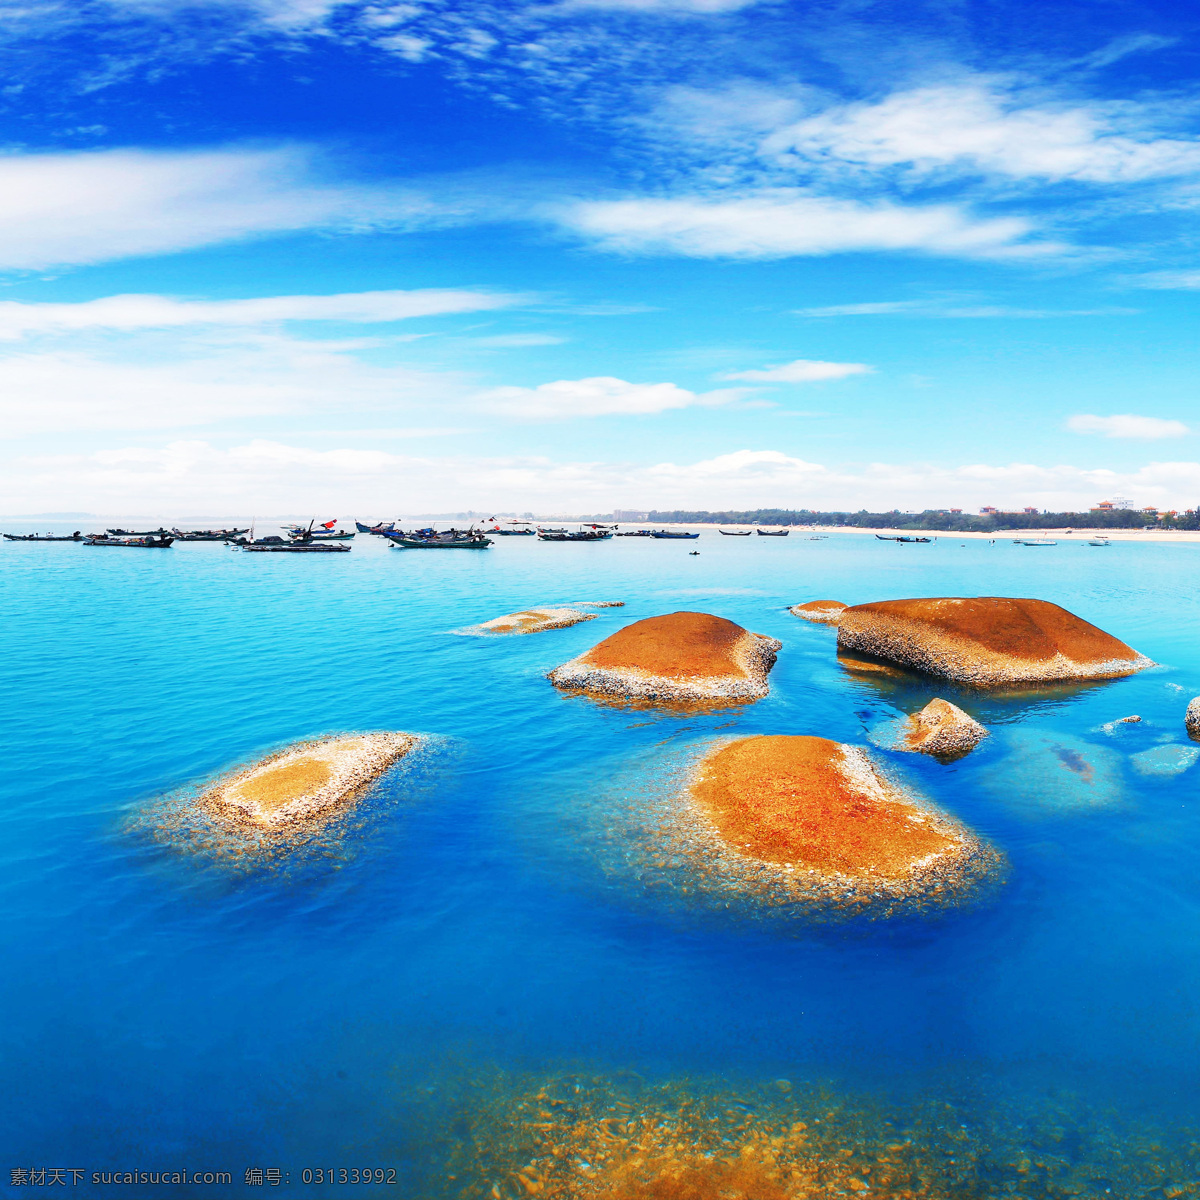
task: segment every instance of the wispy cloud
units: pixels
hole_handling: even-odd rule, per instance
[[[487,410],[526,420],[560,420],[584,417],[647,415],[698,405],[712,406],[732,402],[745,394],[740,390],[734,389],[698,394],[671,383],[635,383],[612,377],[593,377],[576,380],[561,380],[532,387],[499,387],[480,394],[476,402]]]
[[[841,363],[802,359],[764,369],[740,371],[724,375],[723,379],[776,383],[806,383],[839,379],[873,372],[874,368],[866,364],[854,363]]]
[[[1074,432],[1099,434],[1109,438],[1136,440],[1158,440],[1183,436],[1191,432],[1188,426],[1181,421],[1128,414],[1105,416],[1081,414],[1068,419],[1065,427]]]
[[[853,316],[893,316],[946,319],[1045,319],[1067,317],[1111,316],[1135,314],[1139,310],[1125,307],[1111,307],[1088,309],[1037,309],[1000,305],[955,305],[935,301],[914,300],[910,301],[890,301],[813,307],[793,310],[795,315],[818,318],[827,318]]]
[[[954,205],[903,206],[885,202],[869,203],[815,196],[793,189],[774,189],[728,198],[697,196],[584,201],[556,210],[562,226],[609,250],[641,254],[673,254],[697,257],[772,258],[863,251],[895,251],[977,258],[1038,258],[1063,252],[1064,246],[1031,239],[1032,223],[1019,217],[976,218]]]
[[[222,301],[190,300],[152,294],[119,295],[78,303],[27,303],[0,300],[0,338],[11,338],[31,333],[49,333],[96,329],[124,331],[206,325],[248,327],[295,321],[325,321],[355,323],[385,323],[421,317],[502,309],[521,302],[525,298],[511,294],[435,289],[313,295],[274,296]]]
[[[217,149],[163,152],[128,149],[58,154],[16,154],[0,157],[0,269],[39,269],[57,265],[94,263],[131,256],[167,253],[254,236],[318,229],[365,229],[417,219],[436,224],[432,206],[402,189],[322,181],[314,150],[297,147],[270,149]]]
[[[920,175],[971,172],[1020,179],[1117,183],[1195,174],[1200,168],[1200,141],[1192,137],[1165,137],[1158,131],[1169,115],[1144,103],[1104,101],[1078,102],[1050,97],[1010,79],[968,77],[957,83],[926,86],[894,92],[880,100],[834,105],[769,133],[761,142],[760,153],[803,169],[857,165],[869,168],[899,168]]]

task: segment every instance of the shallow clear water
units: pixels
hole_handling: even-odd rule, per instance
[[[473,1069],[635,1071],[643,1078],[817,1079],[876,1097],[920,1089],[1032,1104],[1061,1091],[1175,1128],[1200,1122],[1197,999],[1200,995],[1200,766],[1164,775],[1158,745],[1188,746],[1182,711],[1200,688],[1200,547],[1153,544],[1036,549],[975,541],[909,547],[856,536],[725,539],[708,530],[694,546],[627,538],[590,546],[502,539],[487,553],[401,553],[361,534],[349,556],[249,556],[207,543],[149,552],[6,543],[0,549],[0,621],[4,677],[2,1038],[4,1179],[10,1166],[232,1171],[233,1187],[74,1188],[75,1194],[241,1195],[245,1167],[282,1168],[293,1196],[339,1194],[301,1184],[301,1169],[326,1164],[397,1167],[401,1182],[353,1194],[439,1196],[438,1104],[452,1074]],[[865,745],[875,726],[937,694],[964,705],[994,731],[972,756],[951,765],[903,755],[908,778],[1008,855],[1008,882],[988,901],[932,919],[832,924],[786,922],[681,899],[676,878],[648,878],[635,853],[642,805],[669,793],[672,772],[713,738],[735,732],[815,733]],[[854,677],[836,664],[833,631],[791,618],[785,606],[809,599],[868,600],[939,594],[1035,596],[1062,604],[1163,664],[1129,680],[1006,698]],[[328,731],[397,729],[433,735],[418,759],[389,774],[327,843],[281,862],[221,858],[158,819],[184,788],[293,739]],[[684,608],[713,612],[783,641],[768,700],[700,716],[606,707],[556,692],[544,673],[631,620]],[[572,629],[490,641],[450,631],[533,603],[625,600]],[[1072,752],[1091,763],[1091,784],[1081,792]],[[1101,728],[1136,712],[1140,725]]]

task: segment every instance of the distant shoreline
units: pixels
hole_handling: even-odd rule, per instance
[[[837,534],[924,537],[941,540],[979,540],[1001,542],[1042,539],[1084,543],[1100,535],[1113,542],[1184,542],[1200,545],[1200,531],[1107,529],[1074,529],[1070,534],[1064,529],[1043,529],[983,531],[945,531],[881,527],[869,528],[850,526],[795,525],[783,527],[793,534]],[[662,523],[653,527],[716,531],[721,528],[733,530],[755,530],[760,526],[731,523],[722,525],[706,523]],[[648,523],[627,523],[634,528]],[[782,528],[768,526],[762,528]]]

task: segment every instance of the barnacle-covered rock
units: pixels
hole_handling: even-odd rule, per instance
[[[639,621],[623,628],[582,655],[550,672],[549,679],[560,688],[608,697],[672,701],[756,701],[769,693],[767,677],[782,643],[772,638],[750,632],[730,620],[704,613],[678,612]]]
[[[1153,665],[1150,660],[1116,638],[1057,605],[1040,600],[999,597],[956,598],[952,597],[883,601],[854,606],[843,611],[838,628],[838,647],[864,653],[917,670],[959,682],[986,686],[996,685],[1113,678],[1129,675]]]

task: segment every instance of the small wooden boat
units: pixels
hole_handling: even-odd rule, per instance
[[[174,542],[174,537],[169,534],[165,536],[154,536],[150,535],[122,537],[96,536],[84,539],[82,544],[90,546],[114,546],[128,548],[169,548]]]
[[[594,529],[588,528],[573,532],[561,532],[539,531],[538,536],[539,540],[550,542],[592,542],[609,539],[613,536],[612,532],[606,529]]]
[[[1058,545],[1056,541],[1048,539],[1030,539],[1021,541],[1021,544],[1027,546],[1042,547]]]
[[[718,532],[723,536],[747,537],[751,536],[751,531],[727,531],[719,528]]]
[[[250,528],[236,529],[182,531],[176,528],[171,531],[178,541],[222,541],[248,533]]]
[[[451,548],[485,549],[493,544],[491,539],[481,534],[451,538],[441,537],[419,538],[391,535],[392,548],[402,549]],[[335,547],[342,549],[349,549],[349,547]]]
[[[675,540],[696,539],[701,535],[697,532],[692,533],[681,531],[655,530],[650,532],[650,537],[658,539],[670,539]]]
[[[384,535],[395,530],[395,522],[380,523],[373,526],[364,525],[364,524],[355,520],[357,532],[379,535]]]
[[[81,542],[85,539],[81,532],[77,531],[71,535],[35,534],[23,535],[3,534],[4,539],[11,541],[31,542]]]
[[[504,524],[508,527],[503,527],[498,523],[494,523],[489,532],[495,533],[500,536],[535,536],[536,531],[528,521],[510,520]]]
[[[332,544],[327,542],[287,541],[272,542],[267,539],[261,541],[249,542],[240,545],[240,550],[255,552],[313,553],[348,552],[353,548],[348,545]]]
[[[157,529],[149,531],[131,531],[120,529],[108,529],[104,532],[111,537],[155,537],[174,536],[173,532],[161,527]]]
[[[920,544],[930,544],[934,539],[927,537],[918,537],[903,535],[882,535],[876,534],[875,536],[878,540],[891,541],[899,543]]]
[[[774,531],[766,530],[760,528],[755,531],[758,536],[779,537],[785,537],[789,536],[790,530],[783,529]]]
[[[622,533],[617,533],[616,536],[621,537],[652,537],[653,535],[651,531],[647,529],[643,529],[635,531],[630,531]]]

